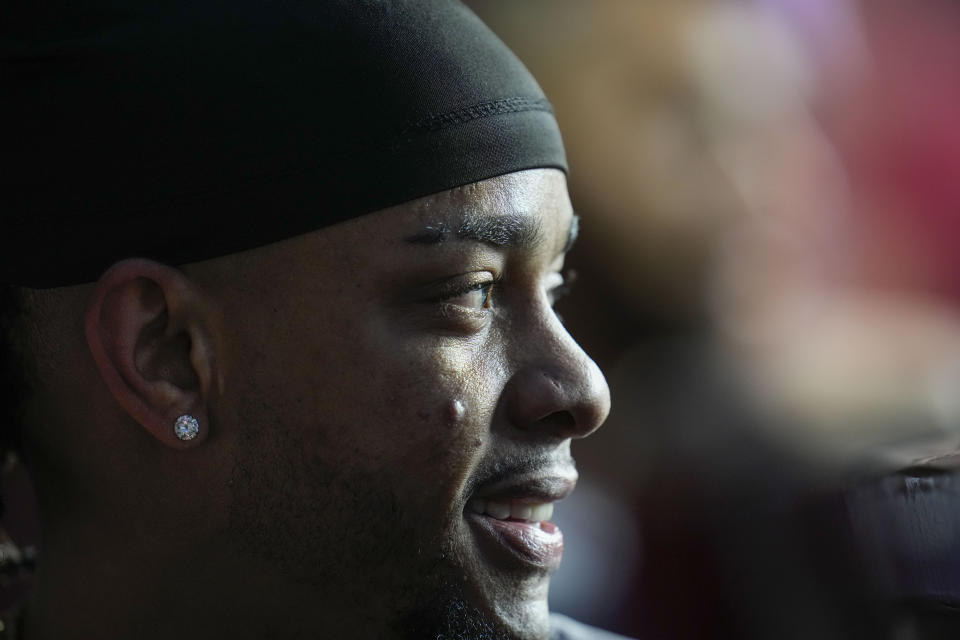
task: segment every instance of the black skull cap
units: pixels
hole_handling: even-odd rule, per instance
[[[176,265],[224,255],[295,236],[412,199],[506,173],[540,167],[567,168],[561,138],[550,107],[536,81],[505,45],[462,3],[446,0],[227,0],[34,2],[16,0],[0,9],[0,94],[2,228],[0,282],[33,287],[65,286],[95,280],[112,262],[137,255]]]

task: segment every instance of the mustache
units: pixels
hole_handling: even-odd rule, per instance
[[[472,495],[478,488],[488,485],[508,481],[512,478],[521,477],[567,475],[576,474],[576,462],[568,452],[560,455],[540,456],[518,456],[506,458],[501,457],[486,463],[481,463],[474,472],[471,479],[465,487],[465,495]]]

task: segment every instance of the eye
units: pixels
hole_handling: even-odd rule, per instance
[[[495,283],[494,279],[472,283],[467,287],[443,296],[440,300],[447,304],[455,305],[477,311],[491,308],[491,299],[493,290]]]
[[[444,313],[463,312],[481,313],[491,308],[493,291],[498,282],[497,278],[490,272],[476,272],[447,282],[428,300],[433,303],[438,303],[444,309]]]

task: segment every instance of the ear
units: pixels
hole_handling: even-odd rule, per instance
[[[108,388],[120,406],[149,433],[165,445],[175,448],[195,447],[205,440],[210,430],[208,403],[215,366],[210,317],[202,293],[181,271],[149,260],[131,259],[114,264],[96,283],[85,317],[85,330],[88,345],[96,365]],[[181,415],[191,415],[199,422],[199,433],[192,440],[182,440],[175,434],[174,424]]]

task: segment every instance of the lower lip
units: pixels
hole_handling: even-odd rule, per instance
[[[561,562],[563,551],[563,536],[561,530],[551,522],[535,522],[500,520],[484,515],[470,514],[472,520],[486,536],[526,563],[542,569],[555,570]]]

